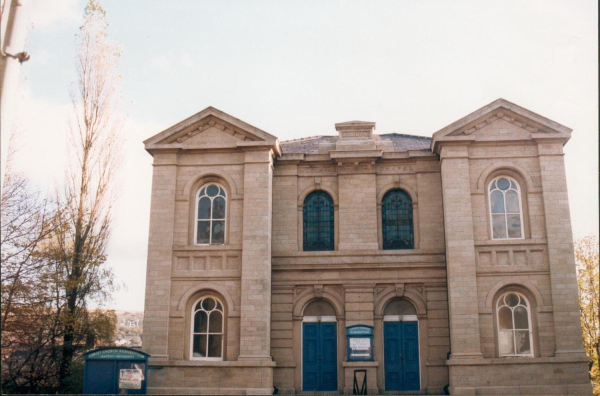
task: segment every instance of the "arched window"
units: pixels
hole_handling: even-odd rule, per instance
[[[383,246],[383,250],[410,249],[414,249],[414,234],[412,198],[404,191],[399,189],[394,189],[386,193],[382,200],[382,224]]]
[[[334,207],[332,198],[323,191],[314,191],[307,196],[304,202],[303,211],[303,251],[327,251],[334,250]]]
[[[217,298],[210,296],[203,296],[194,304],[192,310],[191,353],[190,355],[192,360],[222,360],[223,356],[224,311],[223,306]]]
[[[225,244],[226,205],[226,193],[224,188],[216,184],[212,183],[201,188],[198,193],[197,200],[197,211],[196,244]]]
[[[530,306],[524,295],[518,292],[510,291],[500,296],[497,301],[496,306],[498,333],[498,348],[500,356],[533,356],[533,344],[531,327]]]
[[[492,234],[492,239],[516,239],[523,238],[523,222],[521,202],[521,193],[519,185],[515,179],[505,176],[500,176],[492,180],[488,188],[489,196]]]

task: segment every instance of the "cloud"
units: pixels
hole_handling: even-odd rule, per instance
[[[172,71],[172,63],[170,57],[165,53],[149,60],[148,65],[149,69],[157,71],[166,73]]]
[[[193,68],[194,64],[191,54],[187,52],[183,52],[178,56],[171,53],[164,53],[150,59],[146,66],[148,70],[158,72],[167,73],[171,73],[177,69],[180,70],[189,70]]]
[[[180,62],[183,69],[191,69],[193,66],[193,62],[192,58],[190,54],[186,52],[181,55],[181,59]]]
[[[20,93],[15,99],[14,111],[11,115],[11,119],[3,120],[3,130],[12,130],[18,132],[17,145],[19,149],[15,156],[15,165],[18,171],[24,172],[33,184],[44,191],[52,190],[55,183],[61,179],[66,163],[66,150],[68,118],[71,110],[70,103],[55,103],[45,100],[37,99],[32,96],[30,88],[27,83],[21,83],[20,88]]]
[[[45,29],[59,25],[78,23],[83,15],[83,10],[77,0],[61,0],[57,1],[41,0],[28,0],[29,5],[28,14],[29,18],[33,24],[34,28]]]

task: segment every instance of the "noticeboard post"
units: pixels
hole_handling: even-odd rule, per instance
[[[148,354],[130,348],[120,347],[108,347],[96,349],[85,354],[84,379],[83,394],[146,394],[147,383],[147,379]]]
[[[355,325],[353,326],[347,327],[347,343],[348,341],[347,350],[347,361],[373,361],[373,327],[365,325]]]

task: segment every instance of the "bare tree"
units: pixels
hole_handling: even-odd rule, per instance
[[[2,291],[1,295],[2,309],[1,321],[2,335],[1,339],[2,361],[2,390],[6,392],[44,392],[50,390],[55,379],[55,365],[51,346],[56,339],[54,335],[58,329],[55,312],[51,307],[52,295],[48,286],[52,281],[52,269],[48,267],[42,252],[56,227],[54,220],[55,213],[55,205],[46,199],[41,198],[39,192],[33,190],[24,175],[14,171],[13,164],[15,153],[15,133],[10,138],[5,177],[0,201],[1,217],[1,227],[0,246],[2,265],[1,278]]]
[[[40,245],[49,238],[55,227],[53,217],[55,213],[53,205],[46,199],[40,198],[40,194],[31,188],[28,181],[23,174],[14,171],[13,167],[16,133],[10,139],[5,178],[0,201],[1,215],[0,250],[2,265],[2,269],[0,277],[2,288],[2,308],[1,325],[2,329],[10,328],[9,323],[14,317],[13,311],[25,305],[30,305],[45,301],[47,297],[44,291],[38,289],[40,278],[45,271],[44,261],[39,252]]]
[[[82,335],[80,324],[88,322],[87,303],[93,299],[101,301],[109,295],[113,286],[113,274],[106,265],[106,250],[111,231],[112,209],[116,195],[115,184],[115,174],[121,158],[121,119],[119,115],[119,95],[120,77],[117,70],[121,47],[108,39],[105,12],[95,0],[89,0],[85,8],[83,24],[77,36],[77,52],[76,61],[77,79],[71,92],[73,111],[73,120],[70,127],[70,166],[67,170],[64,190],[61,197],[62,204],[58,219],[60,226],[54,236],[49,251],[49,259],[56,263],[61,281],[60,286],[65,299],[61,318],[64,325],[59,376],[60,388],[66,389],[71,366]]]

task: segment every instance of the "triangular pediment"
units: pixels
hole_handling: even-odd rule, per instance
[[[435,151],[436,144],[446,141],[490,141],[527,140],[539,138],[553,138],[562,139],[566,142],[570,137],[571,129],[558,123],[503,99],[499,99],[466,116],[433,134],[432,147]]]
[[[278,138],[230,115],[212,107],[208,107],[200,112],[144,141],[145,147],[149,152],[161,149],[174,149],[232,148],[241,146],[268,145],[279,146]]]

